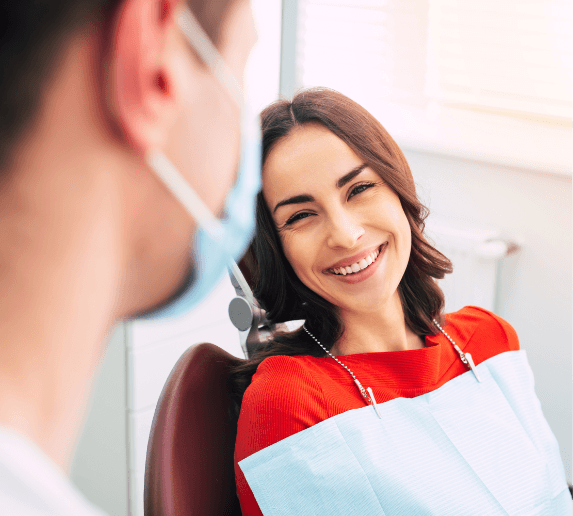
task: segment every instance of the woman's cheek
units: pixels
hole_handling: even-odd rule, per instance
[[[297,249],[296,238],[293,238],[292,234],[281,235],[281,239],[284,253],[287,260],[297,275],[298,275],[298,270]]]
[[[302,280],[308,274],[312,264],[310,263],[309,258],[311,255],[311,248],[305,235],[293,232],[288,235],[285,235],[283,242],[283,247],[286,257],[297,276]]]

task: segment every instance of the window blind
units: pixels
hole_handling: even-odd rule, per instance
[[[500,112],[504,114],[545,116],[568,120],[572,119],[573,61],[573,32],[570,28],[573,11],[573,1],[567,0],[299,0],[297,36],[297,76],[300,87],[326,86],[339,90],[369,108],[382,101],[424,106],[430,101],[464,108]]]
[[[572,98],[573,32],[570,27],[573,20],[573,2],[560,0],[429,0],[429,21],[427,95],[443,102],[567,118],[572,119]]]

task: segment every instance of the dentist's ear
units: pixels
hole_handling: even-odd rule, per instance
[[[162,148],[176,117],[179,92],[176,77],[176,67],[181,41],[176,20],[178,0],[125,0],[117,14],[113,31],[113,47],[110,51],[109,71],[107,88],[108,100],[111,115],[123,134],[134,147],[144,153],[151,148]]]

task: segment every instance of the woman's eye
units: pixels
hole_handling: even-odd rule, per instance
[[[376,185],[373,183],[366,183],[358,185],[352,189],[349,195],[349,198],[357,194],[361,193],[371,187]]]
[[[306,218],[311,215],[310,213],[306,212],[303,212],[295,214],[286,221],[285,225],[290,225],[299,220]]]

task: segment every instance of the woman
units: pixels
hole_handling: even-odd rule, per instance
[[[533,390],[531,374],[513,328],[498,316],[474,306],[443,316],[444,297],[435,280],[451,270],[451,262],[427,242],[423,233],[427,211],[416,197],[414,181],[402,152],[380,124],[367,111],[337,92],[316,88],[296,95],[292,102],[280,100],[262,112],[263,148],[263,188],[257,200],[257,232],[253,247],[257,267],[255,295],[274,323],[304,318],[304,326],[295,332],[278,334],[266,348],[236,372],[239,391],[244,389],[235,452],[237,489],[244,515],[444,515],[571,514],[571,502],[556,441],[543,417]]]

